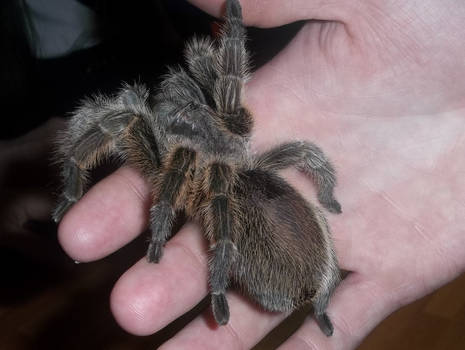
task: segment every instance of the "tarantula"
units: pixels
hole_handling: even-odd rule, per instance
[[[318,208],[304,200],[277,172],[293,165],[313,178],[317,186],[319,202],[330,212],[339,213],[341,209],[332,192],[336,183],[335,171],[321,149],[312,143],[296,141],[282,144],[262,154],[252,154],[249,149],[249,137],[252,127],[252,116],[241,104],[241,94],[244,82],[248,76],[248,54],[245,48],[245,29],[242,24],[242,13],[238,0],[227,0],[225,21],[218,41],[205,38],[190,40],[185,49],[187,68],[172,68],[153,94],[143,85],[125,85],[115,97],[96,96],[86,100],[73,116],[59,144],[58,152],[62,169],[64,188],[52,218],[58,222],[64,214],[83,194],[89,171],[104,157],[115,155],[140,170],[153,186],[153,204],[150,211],[151,237],[147,254],[147,261],[157,263],[161,257],[164,244],[170,236],[176,213],[183,210],[188,217],[201,223],[211,247],[209,266],[212,312],[219,325],[229,321],[229,310],[225,292],[231,281],[268,311],[291,311],[309,301],[313,306],[315,319],[324,333],[329,336],[334,328],[325,312],[330,296],[340,279],[339,271],[326,219]]]

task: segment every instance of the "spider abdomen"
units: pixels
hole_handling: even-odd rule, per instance
[[[238,285],[253,299],[269,311],[291,311],[306,302],[323,306],[323,311],[333,290],[339,281],[339,272],[330,237],[329,231],[324,218],[320,214],[319,210],[310,206],[296,191],[279,176],[271,172],[260,170],[249,170],[240,174],[236,187],[236,199],[240,208],[239,223],[240,231],[236,235],[237,256],[233,269],[233,277]]]

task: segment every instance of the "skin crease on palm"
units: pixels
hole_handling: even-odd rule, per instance
[[[241,0],[246,25],[269,27],[304,19],[319,19],[305,24],[297,35],[280,54],[254,74],[245,91],[244,101],[256,119],[252,146],[259,152],[285,140],[305,139],[319,144],[337,167],[339,182],[335,193],[343,208],[343,215],[328,215],[341,268],[352,271],[336,290],[327,311],[335,326],[334,336],[326,338],[310,317],[279,349],[353,349],[379,322],[396,309],[432,291],[465,271],[465,93],[465,49],[463,19],[465,15],[465,4],[461,1],[417,0],[413,1],[381,0],[350,1],[296,0],[283,2],[279,0]],[[206,243],[196,224],[187,224],[167,245],[159,265],[149,264],[144,257],[119,279],[111,296],[112,311],[121,326],[133,334],[151,334],[189,310],[208,293]],[[133,169],[122,168],[92,188],[65,217],[59,229],[60,242],[72,258],[84,262],[102,258],[121,247],[143,231],[148,220],[148,186]],[[228,295],[231,313],[229,324],[219,328],[212,326],[210,309],[197,318],[161,348],[168,349],[249,349],[285,317],[261,311],[235,292]],[[284,174],[307,199],[314,197],[312,183],[296,172],[289,171]],[[192,0],[194,4],[214,15],[221,16],[223,0]]]

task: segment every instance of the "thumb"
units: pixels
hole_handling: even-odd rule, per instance
[[[289,0],[285,1],[279,0],[241,0],[240,2],[244,19],[244,23],[249,26],[266,27],[271,27],[278,26],[297,21],[310,19],[323,20],[335,20],[342,21],[346,16],[345,14],[348,10],[345,1],[310,0]],[[193,4],[208,13],[216,17],[221,17],[224,12],[225,0],[188,0]]]

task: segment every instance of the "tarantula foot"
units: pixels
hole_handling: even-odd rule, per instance
[[[319,327],[324,334],[329,337],[333,335],[334,328],[331,321],[326,313],[322,313],[324,314],[315,314],[314,316],[317,323]]]
[[[221,294],[212,294],[211,298],[212,296],[211,302],[213,314],[216,321],[219,325],[225,325],[229,320],[229,309],[226,297],[225,297],[224,293],[219,293]]]
[[[160,260],[162,255],[163,245],[161,242],[150,242],[147,253],[147,258],[148,262],[153,263],[158,263]]]
[[[227,9],[227,13],[228,13],[230,18],[237,18],[242,19],[242,10],[239,1],[235,0],[237,1],[227,1],[226,3]]]
[[[63,217],[64,215],[74,203],[74,202],[71,201],[65,198],[63,198],[52,213],[52,218],[55,223],[59,223]]]
[[[325,198],[319,197],[319,200],[322,205],[330,212],[333,213],[338,214],[342,213],[342,211],[340,203],[333,197],[328,198],[324,197]]]

